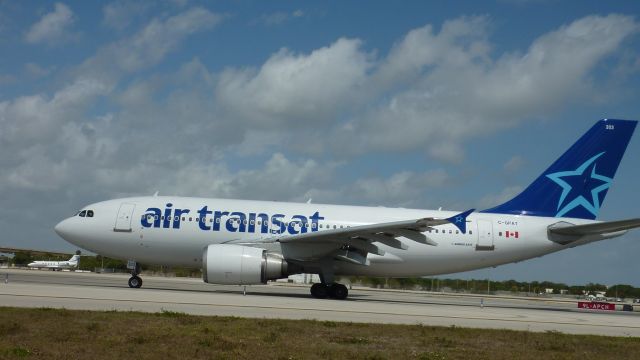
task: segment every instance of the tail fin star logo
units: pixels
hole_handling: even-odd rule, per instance
[[[562,192],[557,207],[556,217],[561,217],[578,207],[581,206],[593,215],[597,217],[600,206],[600,201],[599,194],[609,188],[612,178],[607,177],[596,173],[596,160],[602,156],[605,152],[601,152],[586,161],[575,170],[565,171],[545,175],[562,188]]]

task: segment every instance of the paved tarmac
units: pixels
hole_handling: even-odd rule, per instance
[[[0,269],[0,306],[65,308],[70,309],[136,311],[150,312],[173,311],[199,315],[320,320],[377,323],[414,324],[539,331],[557,331],[565,333],[640,337],[640,312],[598,312],[577,309],[577,302],[558,299],[545,299],[446,294],[422,292],[387,291],[353,288],[345,301],[310,298],[308,286],[263,285],[246,287],[247,293],[243,295],[243,287],[206,284],[197,279],[155,277],[142,275],[145,284],[139,290],[127,287],[128,274],[101,274],[28,270]]]

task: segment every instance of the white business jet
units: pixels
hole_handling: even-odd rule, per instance
[[[69,260],[65,261],[35,261],[27,264],[28,267],[33,268],[46,268],[55,270],[64,269],[73,269],[77,268],[80,259],[80,255],[73,255]]]

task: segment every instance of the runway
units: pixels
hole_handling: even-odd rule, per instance
[[[243,296],[243,287],[206,284],[197,279],[155,277],[142,275],[145,285],[140,289],[130,289],[127,285],[128,274],[104,274],[0,269],[0,306],[65,308],[70,309],[158,312],[165,310],[199,315],[261,318],[310,319],[326,321],[408,324],[542,331],[557,331],[565,333],[640,337],[640,312],[591,312],[577,309],[575,301],[524,298],[490,297],[433,293],[352,289],[346,301],[310,298],[308,286],[293,286],[271,285],[247,286],[247,294]]]

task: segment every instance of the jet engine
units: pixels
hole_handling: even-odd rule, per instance
[[[245,285],[267,283],[267,281],[282,278],[288,276],[288,263],[278,254],[270,253],[264,249],[238,245],[226,244],[215,244],[205,247],[203,254],[203,280],[208,283],[217,284],[240,285]]]

